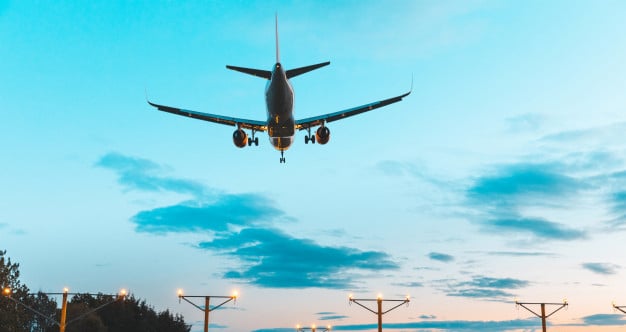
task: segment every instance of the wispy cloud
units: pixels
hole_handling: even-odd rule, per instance
[[[558,164],[545,163],[547,164],[518,164],[501,166],[494,173],[477,178],[472,185],[467,189],[466,196],[470,207],[480,210],[483,215],[479,217],[482,230],[493,233],[526,234],[537,238],[553,240],[569,240],[582,239],[587,236],[586,232],[540,217],[529,217],[521,214],[522,207],[529,206],[535,207],[548,205],[564,208],[570,196],[588,188],[587,184],[575,178],[560,174]]]
[[[621,326],[626,325],[626,319],[624,315],[620,314],[596,314],[588,316],[582,318],[583,322],[582,326]]]
[[[587,238],[586,232],[568,227],[562,224],[546,220],[542,218],[525,218],[518,216],[514,216],[510,217],[500,216],[500,219],[485,220],[482,225],[486,232],[495,233],[508,233],[529,234],[542,239],[573,240]]]
[[[509,251],[493,251],[489,252],[486,252],[487,255],[497,256],[501,256],[522,257],[528,257],[547,256],[554,256],[556,255],[552,253],[540,252],[529,252]]]
[[[274,227],[277,223],[285,220],[294,221],[270,199],[264,195],[252,193],[231,194],[210,188],[198,182],[164,175],[166,168],[149,160],[110,153],[100,159],[95,165],[116,171],[118,182],[128,190],[138,190],[148,192],[171,192],[190,195],[190,199],[168,206],[164,206],[138,212],[130,219],[136,226],[136,231],[158,234],[204,231],[208,236],[215,236],[212,240],[199,243],[197,248],[234,258],[232,268],[224,273],[225,278],[234,279],[263,287],[280,288],[304,288],[308,287],[331,288],[354,288],[358,282],[358,271],[377,272],[396,269],[400,266],[386,253],[377,251],[363,251],[355,248],[345,247],[323,246],[310,239],[293,237]]]
[[[425,287],[424,286],[422,282],[411,281],[413,282],[400,282],[392,283],[392,285],[397,286],[411,288]]]
[[[427,255],[429,258],[429,259],[441,262],[448,263],[454,261],[454,256],[442,253],[435,252],[431,252]]]
[[[391,259],[389,255],[383,252],[373,251],[362,251],[354,248],[322,246],[309,239],[296,238],[276,229],[265,229],[247,228],[240,231],[222,235],[211,241],[199,243],[198,248],[215,251],[234,258],[242,262],[243,267],[225,272],[224,277],[232,279],[239,279],[261,287],[280,288],[299,288],[316,287],[342,289],[355,287],[355,280],[350,271],[363,270],[374,272],[397,269],[399,265]]]
[[[507,118],[506,121],[508,125],[510,131],[515,132],[533,132],[539,129],[543,121],[542,115],[537,113],[527,113]]]
[[[448,296],[472,298],[493,301],[508,301],[515,295],[510,291],[526,287],[531,283],[529,281],[511,278],[497,278],[482,276],[478,276],[473,276],[469,281],[447,280],[443,280],[435,283],[442,284],[438,288]]]
[[[154,191],[168,191],[186,194],[191,194],[197,197],[205,195],[208,189],[200,183],[189,180],[163,176],[160,174],[166,171],[164,167],[146,159],[127,156],[119,153],[109,153],[100,158],[96,165],[116,172],[118,176],[118,182],[129,190]]]
[[[588,270],[597,274],[606,275],[612,275],[617,274],[618,271],[621,267],[618,265],[613,264],[609,263],[587,262],[587,263],[580,264],[583,268]]]
[[[153,233],[182,232],[207,231],[225,231],[231,226],[245,226],[258,225],[283,218],[288,219],[284,212],[275,207],[273,201],[261,195],[255,194],[223,194],[213,198],[213,202],[207,203],[197,200],[181,202],[175,205],[141,211],[131,218],[132,222],[136,224],[137,231]]]
[[[441,329],[449,331],[478,331],[499,332],[512,330],[533,328],[537,326],[536,319],[521,319],[519,320],[497,321],[463,321],[459,320],[453,321],[428,321],[397,323],[385,323],[385,329],[395,330],[418,329]],[[358,325],[342,325],[334,326],[332,330],[351,331],[376,330],[377,324],[360,324]]]

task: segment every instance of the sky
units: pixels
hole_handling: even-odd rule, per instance
[[[189,295],[229,295],[236,289],[241,297],[211,314],[211,329],[235,331],[293,331],[296,324],[326,326],[343,331],[375,330],[376,316],[347,300],[350,293],[359,298],[403,299],[409,294],[411,302],[383,315],[386,331],[540,331],[542,322],[513,301],[561,303],[566,298],[570,306],[549,318],[549,331],[618,331],[626,326],[626,316],[611,309],[611,302],[626,305],[626,260],[621,250],[626,229],[626,42],[626,3],[622,1],[184,1],[0,1],[0,165],[0,248],[21,265],[22,279],[33,291],[114,292],[123,287],[159,309],[183,314],[193,331],[202,331],[203,313],[175,296],[179,288]],[[265,133],[259,133],[259,147],[235,148],[231,138],[234,128],[160,112],[146,104],[146,96],[153,102],[199,111],[260,120],[265,120],[264,80],[225,69],[225,64],[270,70],[275,62],[274,19],[278,13],[281,62],[288,69],[331,60],[330,66],[293,78],[296,118],[309,118],[413,91],[399,103],[328,125],[332,135],[328,145],[306,145],[301,131],[281,164]]]

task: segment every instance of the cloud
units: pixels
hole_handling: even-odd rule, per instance
[[[558,165],[554,164],[515,164],[502,167],[498,170],[493,175],[485,176],[476,180],[473,186],[469,188],[467,194],[470,199],[479,204],[499,205],[503,205],[509,206],[521,200],[533,199],[536,204],[540,200],[546,197],[552,197],[570,194],[586,188],[586,185],[573,178],[558,173]]]
[[[321,316],[317,319],[325,321],[328,320],[342,320],[346,318],[348,318],[348,316],[342,315],[340,315],[334,312],[319,312],[314,315],[316,315]]]
[[[454,261],[454,257],[450,255],[442,253],[434,252],[432,252],[427,255],[431,260],[447,263]]]
[[[424,286],[423,283],[419,282],[405,282],[403,283],[392,283],[392,285],[397,286],[411,288],[423,287]]]
[[[276,288],[301,288],[314,287],[335,289],[340,288],[355,288],[359,278],[358,271],[378,272],[398,269],[399,265],[386,253],[377,251],[363,251],[355,248],[345,247],[322,246],[309,239],[293,237],[275,228],[275,222],[294,219],[289,217],[268,197],[255,193],[232,194],[220,192],[194,181],[163,175],[165,167],[146,159],[136,158],[110,152],[101,158],[95,165],[115,171],[118,175],[118,182],[129,190],[137,190],[149,192],[171,192],[190,195],[192,198],[173,205],[158,207],[136,213],[130,220],[136,225],[136,231],[157,234],[194,232],[205,232],[215,237],[211,240],[198,243],[197,248],[233,258],[231,269],[224,272],[223,276],[263,287]]]
[[[568,227],[562,224],[550,221],[540,218],[511,217],[511,218],[494,219],[485,221],[482,225],[487,232],[498,233],[523,233],[530,234],[538,238],[545,239],[572,240],[587,238],[586,232]]]
[[[115,171],[118,175],[118,182],[130,190],[153,191],[168,191],[186,194],[191,194],[197,197],[205,194],[207,188],[201,184],[194,181],[161,176],[157,174],[166,171],[163,167],[149,160],[145,159],[126,156],[118,153],[108,153],[101,158],[96,164],[97,166],[109,169]]]
[[[529,281],[511,278],[497,278],[481,276],[474,276],[471,280],[467,281],[449,281],[451,280],[441,281],[447,285],[441,289],[445,292],[447,296],[462,297],[478,299],[483,299],[493,301],[503,301],[508,300],[515,295],[509,291],[527,287],[530,283]]]
[[[211,203],[204,203],[200,201],[187,201],[174,205],[142,211],[131,218],[132,222],[136,224],[136,230],[140,232],[159,233],[178,232],[211,231],[225,231],[232,225],[242,226],[257,225],[287,217],[284,212],[274,207],[274,203],[266,197],[256,194],[225,194],[215,197]]]
[[[485,253],[488,255],[497,256],[501,256],[522,257],[528,257],[547,256],[554,256],[556,255],[552,253],[538,252],[528,252],[506,251],[492,251]]]
[[[470,289],[463,289],[453,292],[448,293],[447,296],[459,297],[474,298],[482,299],[501,300],[504,298],[511,298],[514,294],[504,291],[497,289],[490,289],[472,288]]]
[[[624,315],[620,314],[596,314],[588,316],[582,318],[583,322],[582,326],[621,326],[626,325],[626,320]]]
[[[354,270],[364,270],[374,272],[385,270],[396,270],[399,266],[386,253],[374,251],[362,251],[354,248],[322,246],[308,239],[295,238],[277,229],[244,228],[238,232],[221,235],[211,241],[199,243],[198,248],[214,251],[235,258],[243,264],[242,268],[228,271],[224,274],[225,278],[242,280],[258,286],[272,288],[300,288],[315,287],[341,289],[354,287],[355,277],[349,273]]]
[[[597,274],[606,275],[612,275],[617,274],[617,270],[622,268],[618,265],[607,263],[590,262],[581,264],[583,268],[588,270]]]
[[[292,220],[281,210],[277,208],[272,200],[265,196],[253,193],[243,193],[239,194],[223,193],[195,181],[162,175],[166,171],[165,167],[146,159],[127,156],[117,153],[107,153],[95,165],[101,167],[115,171],[118,176],[118,182],[128,190],[137,190],[149,192],[169,192],[192,195],[192,199],[168,206],[159,207],[139,212],[129,219],[136,225],[137,232],[144,232],[162,234],[173,232],[220,231],[225,231],[232,226],[256,226],[279,220]]]
[[[469,282],[461,283],[464,285],[469,285],[477,287],[487,288],[506,289],[517,289],[525,287],[529,285],[529,282],[524,280],[509,278],[495,278],[480,276],[474,278]]]
[[[418,317],[419,318],[425,320],[429,320],[436,319],[436,316],[434,315],[427,315],[423,314]]]
[[[560,174],[562,165],[554,163],[534,164],[523,164],[518,164],[502,166],[491,174],[478,178],[466,191],[467,203],[470,207],[479,211],[480,215],[477,219],[484,232],[503,234],[525,234],[545,240],[573,240],[586,238],[588,233],[541,217],[531,217],[522,215],[521,211],[523,207],[547,206],[549,201],[551,207],[565,208],[569,197],[589,187],[586,183],[572,177]]]
[[[386,330],[429,329],[441,329],[449,331],[472,331],[499,332],[520,329],[536,328],[537,324],[536,319],[523,319],[503,321],[464,321],[460,320],[452,321],[428,321],[397,323],[385,323],[384,326]],[[334,326],[332,330],[351,331],[376,330],[377,324],[358,324],[356,325],[342,325]]]
[[[510,131],[515,132],[533,132],[539,129],[544,119],[543,119],[542,115],[535,113],[527,113],[516,116],[507,118],[506,121],[508,125]]]

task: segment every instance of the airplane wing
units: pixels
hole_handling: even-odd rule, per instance
[[[411,93],[410,91],[397,97],[395,97],[382,100],[341,111],[308,118],[302,119],[296,121],[296,128],[299,130],[305,130],[309,128],[321,125],[324,123],[335,121],[383,107],[400,101]]]
[[[156,107],[158,110],[205,121],[234,126],[239,126],[242,128],[263,132],[267,130],[267,123],[264,121],[251,120],[225,116],[199,112],[166,106],[153,103],[148,100],[148,103],[152,106]]]

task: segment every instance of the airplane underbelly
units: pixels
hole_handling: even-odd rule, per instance
[[[270,141],[276,150],[283,151],[288,149],[293,142],[294,138],[293,136],[281,137],[274,137],[270,136]]]

